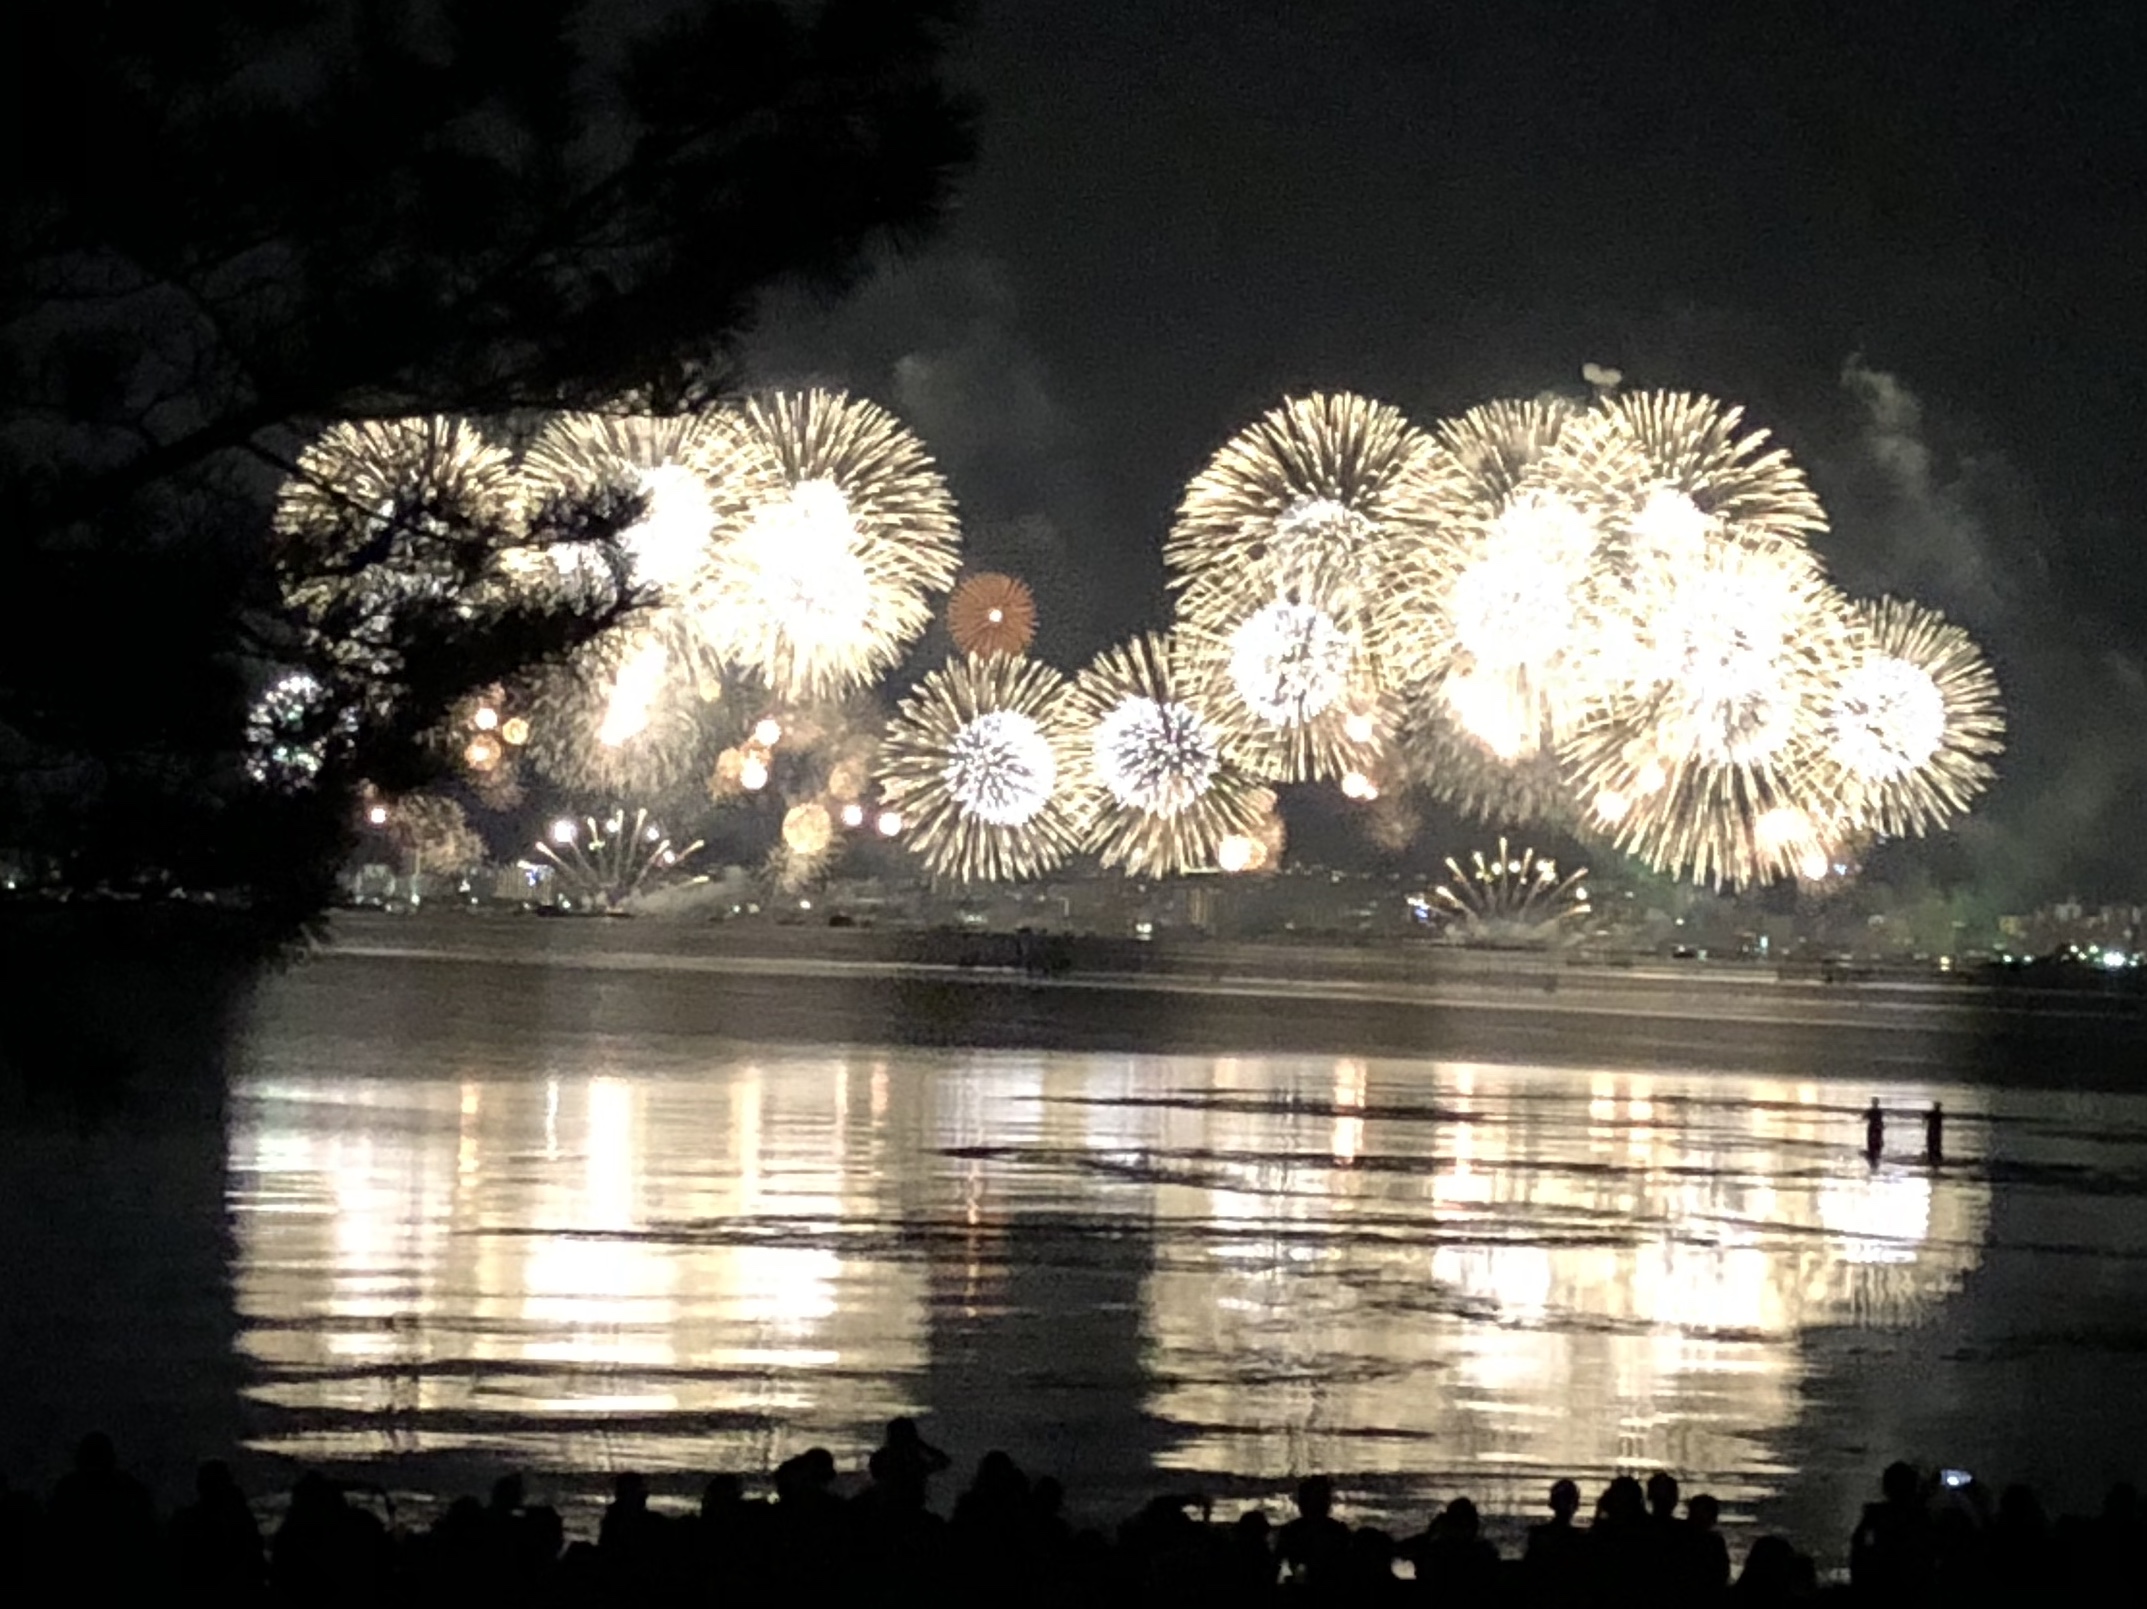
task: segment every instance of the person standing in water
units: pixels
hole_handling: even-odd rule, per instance
[[[1883,1153],[1884,1143],[1884,1116],[1878,1099],[1874,1097],[1865,1115],[1866,1138],[1865,1153],[1869,1162],[1875,1166]]]
[[[1942,1103],[1934,1101],[1925,1118],[1926,1158],[1928,1164],[1934,1167],[1942,1165],[1944,1158],[1943,1134],[1944,1118]]]

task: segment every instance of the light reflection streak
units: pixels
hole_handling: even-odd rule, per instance
[[[1544,1479],[1670,1463],[1736,1501],[1777,1484],[1776,1436],[1802,1412],[1808,1367],[1799,1340],[1816,1326],[1920,1324],[1975,1265],[1988,1222],[1988,1187],[1971,1172],[1862,1162],[1854,1098],[1808,1081],[1340,1059],[804,1049],[714,1056],[704,1065],[643,1074],[592,1054],[540,1077],[260,1073],[240,1084],[231,1143],[238,1304],[262,1447],[313,1459],[469,1451],[563,1469],[756,1467],[818,1440],[855,1460],[895,1412],[968,1411],[1019,1423],[1020,1403],[920,1401],[937,1356],[1021,1320],[1045,1338],[1080,1329],[1098,1300],[1136,1316],[1137,1359],[1022,1359],[1137,1386],[1169,1467],[1282,1480],[1311,1468],[1456,1483],[1496,1506],[1533,1505]],[[1964,1136],[1982,1116],[1973,1090],[1902,1085],[1882,1092],[1897,1111],[1943,1099]],[[1118,1292],[1098,1294],[1099,1236],[1135,1233],[1146,1245]],[[1052,1269],[1017,1267],[1036,1245],[1077,1269],[1060,1298]]]

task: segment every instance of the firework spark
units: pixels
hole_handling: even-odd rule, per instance
[[[1586,919],[1590,910],[1586,886],[1588,871],[1582,869],[1560,876],[1556,863],[1525,848],[1516,853],[1502,836],[1492,857],[1475,851],[1468,869],[1448,857],[1449,879],[1418,900],[1418,909],[1443,913],[1449,934],[1464,943],[1500,946],[1538,946],[1557,942],[1565,931]]]
[[[1015,577],[986,571],[965,578],[950,595],[946,615],[949,632],[960,651],[981,657],[1024,654],[1033,638],[1038,612],[1029,586]]]
[[[1833,690],[1824,721],[1825,752],[1857,823],[1887,834],[1920,833],[1965,810],[1995,775],[1990,760],[2003,748],[2004,724],[1996,678],[1968,634],[1931,609],[1889,598],[1855,607],[1856,651]]]
[[[882,743],[880,788],[898,829],[934,876],[966,881],[1032,877],[1060,863],[1079,845],[1080,817],[1069,780],[1082,760],[1060,675],[1049,667],[1023,659],[961,659],[932,672],[904,700]]]
[[[931,618],[926,596],[951,584],[958,564],[958,532],[952,499],[921,443],[884,408],[839,392],[815,390],[749,398],[731,421],[715,472],[734,476],[745,489],[734,515],[720,508],[713,563],[693,602],[700,628],[727,659],[785,700],[846,692],[888,669]]]
[[[1133,876],[1163,876],[1213,864],[1219,844],[1231,834],[1249,835],[1273,808],[1273,795],[1223,759],[1221,735],[1183,694],[1168,639],[1151,634],[1101,654],[1073,683],[1068,698],[1079,725],[1084,800],[1089,818],[1087,845],[1106,866],[1120,866]]]
[[[645,809],[636,809],[629,818],[623,806],[615,806],[605,817],[559,818],[533,848],[554,867],[567,904],[584,908],[616,911],[653,884],[667,879],[704,846],[698,841],[678,848]]]

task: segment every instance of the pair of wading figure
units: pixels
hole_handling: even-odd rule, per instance
[[[1942,1103],[1934,1102],[1924,1117],[1925,1139],[1925,1160],[1933,1167],[1941,1165],[1944,1159],[1943,1141],[1944,1119]],[[1874,1098],[1865,1114],[1866,1137],[1865,1153],[1871,1166],[1877,1167],[1884,1149],[1885,1116],[1878,1099]]]

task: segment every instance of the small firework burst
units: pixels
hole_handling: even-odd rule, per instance
[[[1273,795],[1223,758],[1221,735],[1182,693],[1168,640],[1151,634],[1101,654],[1072,684],[1068,699],[1079,724],[1078,748],[1082,756],[1083,799],[1089,814],[1087,845],[1106,866],[1120,866],[1134,876],[1162,876],[1213,864],[1218,845],[1231,834],[1249,835],[1273,808]]]
[[[520,467],[527,498],[537,506],[554,500],[579,505],[605,493],[627,491],[647,499],[641,518],[618,534],[631,582],[653,593],[660,605],[681,603],[708,570],[720,499],[736,499],[745,493],[744,478],[731,472],[724,451],[725,435],[714,415],[651,416],[630,414],[566,413],[549,419],[526,450]],[[545,558],[565,576],[582,569],[608,577],[608,567],[600,556],[569,545],[550,550]]]
[[[966,881],[1030,878],[1061,863],[1079,845],[1080,817],[1069,781],[1081,759],[1060,675],[1049,667],[1023,659],[964,659],[930,673],[902,702],[881,749],[881,792],[901,834],[934,876]]]
[[[731,663],[750,673],[781,699],[803,699],[843,693],[887,670],[931,619],[926,594],[947,588],[958,566],[958,530],[951,496],[923,446],[892,414],[870,402],[818,389],[749,398],[731,419],[710,473],[735,477],[745,494],[719,507],[713,562],[692,603],[700,629]]]
[[[1990,760],[2003,748],[2004,722],[1996,678],[1968,634],[1935,611],[1889,598],[1853,608],[1856,649],[1832,690],[1823,723],[1826,758],[1849,813],[1859,824],[1887,834],[1919,834],[1965,810],[1995,775]]]
[[[501,581],[500,564],[519,536],[519,496],[511,458],[468,421],[447,416],[335,424],[305,448],[280,492],[274,518],[276,564],[286,604],[302,619],[325,665],[367,677],[392,674],[397,616],[408,607],[466,599]]]
[[[1037,618],[1036,606],[1030,588],[1017,578],[994,572],[983,572],[966,577],[950,595],[946,613],[948,629],[959,651],[980,657],[1020,655],[1026,651],[1033,637]]]
[[[620,910],[638,893],[680,875],[684,864],[703,847],[700,840],[678,848],[645,808],[628,815],[624,806],[616,806],[603,816],[557,818],[534,848],[554,869],[566,901],[576,906],[600,910]]]
[[[355,735],[359,717],[354,709],[337,706],[320,680],[304,670],[283,673],[262,692],[248,712],[245,736],[245,770],[254,782],[289,793],[312,786],[338,747]]]
[[[1474,851],[1467,870],[1451,857],[1445,862],[1450,878],[1416,901],[1421,912],[1443,915],[1449,935],[1465,943],[1504,946],[1539,946],[1558,942],[1589,915],[1586,868],[1561,875],[1555,862],[1527,848],[1515,852],[1502,836],[1492,857]]]

